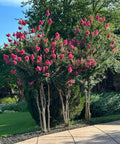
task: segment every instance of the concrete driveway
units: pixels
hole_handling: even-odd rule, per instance
[[[37,137],[30,139],[17,143],[15,144],[120,144],[120,120],[118,121],[112,122],[101,124],[99,124],[91,126],[69,130],[62,132],[60,132],[52,134],[42,136],[38,137]]]

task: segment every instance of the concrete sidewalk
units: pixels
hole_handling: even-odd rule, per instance
[[[38,137],[37,137],[30,139],[17,143],[15,144],[120,144],[120,121],[114,121],[116,122],[112,122],[101,124],[99,124],[91,126],[69,130],[62,132],[60,132],[52,134],[42,136]]]

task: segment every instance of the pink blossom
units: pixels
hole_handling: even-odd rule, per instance
[[[99,33],[97,29],[95,32],[96,35]]]
[[[21,30],[22,30],[22,27],[19,26],[18,29]]]
[[[112,52],[115,53],[118,49],[118,47],[117,47],[113,49]]]
[[[21,85],[23,84],[19,81],[17,81],[18,86],[19,85]]]
[[[86,26],[87,24],[85,21],[83,25]]]
[[[38,37],[41,38],[41,36],[42,35],[38,34]]]
[[[115,41],[113,41],[112,43],[114,46],[115,42]]]
[[[12,61],[15,66],[17,63],[17,61]]]
[[[74,79],[70,79],[69,81],[70,83],[74,83],[76,81]]]
[[[25,27],[27,24],[28,23],[24,20],[22,20],[22,23]]]
[[[3,58],[6,62],[7,59],[8,61],[9,55],[3,54]]]
[[[34,83],[34,81],[32,81],[28,83],[30,84],[28,85],[33,85]]]
[[[29,56],[25,56],[25,61],[29,61]]]
[[[50,65],[54,64],[53,63],[52,59],[51,61],[50,59]]]
[[[52,19],[51,18],[48,20],[48,24],[52,24]]]
[[[42,71],[43,72],[45,72],[46,69],[45,66],[43,66]]]
[[[46,65],[51,65],[51,63],[48,59],[45,61]]]
[[[70,83],[69,85],[71,88],[72,84],[72,83]]]
[[[70,66],[68,69],[69,74],[70,73],[72,73],[72,68]]]
[[[87,21],[87,18],[86,18],[83,20]]]
[[[52,42],[51,45],[53,47],[57,46],[56,45],[55,42]]]
[[[31,60],[34,60],[35,58],[33,54],[31,54]]]
[[[40,26],[39,27],[38,25],[37,30],[40,31]]]
[[[89,50],[91,47],[90,43],[88,46]]]
[[[90,21],[88,21],[87,24],[87,26],[90,26]]]
[[[70,60],[74,58],[74,55],[70,54],[69,53],[68,59]]]
[[[111,33],[109,33],[107,37],[110,38],[111,37]]]
[[[8,41],[11,42],[12,42],[12,39],[8,38]]]
[[[43,23],[40,19],[39,21],[39,25],[43,25]]]
[[[13,36],[16,36],[16,34],[17,33],[13,32]]]
[[[44,52],[48,53],[50,51],[48,50],[50,49],[46,48],[45,47]]]
[[[12,53],[11,54],[11,58],[13,59],[17,59],[17,55],[16,55]]]
[[[73,47],[75,46],[71,45],[70,44],[69,49],[73,50],[75,48]]]
[[[47,10],[46,15],[49,16],[50,16],[50,14],[49,10]]]
[[[40,51],[40,46],[39,48],[36,44],[35,49],[35,51]]]
[[[99,15],[97,15],[96,18],[96,20],[99,20]]]
[[[14,74],[17,72],[13,70],[12,71],[11,69],[11,73]]]
[[[42,67],[37,66],[35,69],[37,71],[42,71]]]
[[[60,37],[56,36],[58,37],[55,37],[55,40],[58,41]]]
[[[42,56],[38,56],[38,60],[42,60]]]
[[[118,37],[116,36],[115,34],[114,38]]]
[[[82,18],[81,20],[81,24],[84,24],[84,22]]]
[[[40,65],[42,62],[40,61],[36,62]]]
[[[89,63],[92,64],[94,63],[94,59],[89,59]]]
[[[61,54],[60,57],[60,59],[64,59],[64,54]]]
[[[90,16],[89,14],[88,19],[91,19],[91,15]]]
[[[100,39],[102,36],[103,35],[99,35]]]
[[[48,73],[44,74],[48,77],[50,74]]]
[[[8,37],[10,37],[12,35],[9,33],[5,35]]]
[[[93,19],[90,19],[90,23],[93,23]]]
[[[86,35],[90,35],[90,31],[87,30],[86,33]]]
[[[92,37],[94,37],[94,32],[92,32]]]
[[[63,42],[64,45],[67,45],[68,41],[66,38]]]
[[[52,55],[52,58],[56,58],[56,54],[54,52]]]
[[[35,33],[35,29],[33,27],[31,31],[33,33]]]
[[[69,67],[73,68],[73,65],[72,64],[68,64],[68,68]]]
[[[107,28],[109,25],[109,23],[107,23],[106,26]]]
[[[19,62],[20,61],[23,59],[20,57],[17,58]]]
[[[9,47],[9,45],[5,43],[4,44],[5,47]]]
[[[25,50],[23,49],[17,52],[21,55],[23,55],[25,52]]]
[[[77,75],[78,73],[78,71],[76,71],[73,73]]]
[[[105,17],[101,18],[104,20],[102,21],[105,21]]]

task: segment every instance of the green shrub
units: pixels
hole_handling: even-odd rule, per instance
[[[27,104],[26,102],[20,102],[18,103],[8,104],[1,106],[1,109],[4,111],[8,110],[11,111],[23,112],[27,112],[28,111]]]
[[[50,85],[50,90],[51,96],[50,101],[51,99],[50,106],[51,123],[51,125],[52,127],[59,124],[63,122],[62,109],[61,103],[58,92],[54,86],[52,85]],[[78,117],[79,117],[84,106],[84,99],[85,98],[81,97],[81,93],[80,90],[79,85],[74,85],[72,88],[70,102],[70,119],[74,119]],[[36,123],[39,124],[39,118],[38,109],[36,103],[34,94],[34,90],[30,88],[25,88],[25,98],[28,105],[28,109]],[[47,116],[47,111],[46,113],[46,118]]]
[[[18,100],[17,96],[12,97],[14,98],[9,97],[5,97],[0,99],[0,104],[9,104],[18,102]]]
[[[70,119],[74,119],[79,117],[80,116],[82,111],[84,107],[84,97],[81,96],[81,93],[79,85],[74,85],[72,88],[71,92],[70,107]]]
[[[105,92],[107,93],[96,94],[92,94],[91,97],[91,111],[92,117],[105,116],[107,115],[120,114],[120,93],[112,92]]]

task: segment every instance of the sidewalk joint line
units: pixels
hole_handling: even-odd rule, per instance
[[[74,144],[76,144],[75,140],[73,136],[70,131],[69,129],[68,131],[71,136],[73,140]]]
[[[114,141],[118,144],[120,144],[120,143],[119,143],[110,135],[99,128],[94,125],[95,129],[96,128],[108,136]]]

